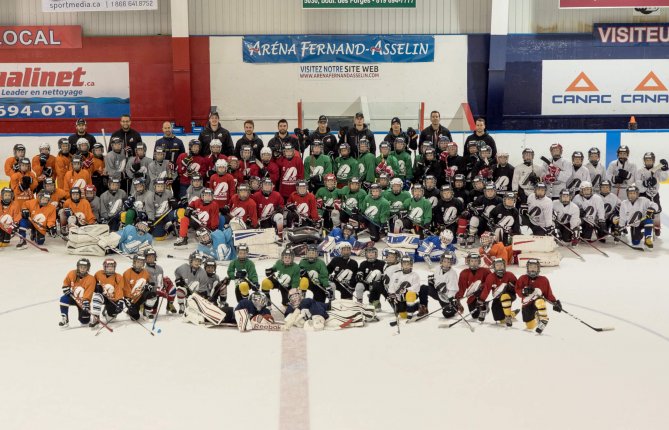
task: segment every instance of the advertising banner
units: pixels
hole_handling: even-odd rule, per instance
[[[247,63],[325,63],[329,62],[352,63],[370,63],[393,62],[405,63],[416,62],[434,62],[434,36],[413,35],[409,36],[401,35],[354,35],[348,36],[314,35],[301,35],[299,36],[244,36],[242,44],[243,56],[243,61]]]
[[[560,0],[559,4],[560,8],[626,8],[661,7],[665,7],[669,6],[669,0]]]
[[[90,12],[113,11],[158,10],[158,0],[42,0],[42,12]]]
[[[344,80],[371,79],[381,79],[381,65],[359,65],[335,64],[313,65],[299,65],[299,78],[309,80],[331,80],[329,79]]]
[[[416,0],[302,0],[304,9],[319,9],[334,8],[343,9],[366,8],[416,8]]]
[[[669,44],[669,23],[654,23],[652,24],[594,24],[593,29],[593,35],[597,43],[601,45],[612,45],[619,46],[623,45],[658,44]]]
[[[25,118],[74,118],[78,117],[97,118],[114,118],[130,111],[129,86],[129,70],[128,63],[0,63],[0,119]]]
[[[82,47],[82,32],[80,26],[0,26],[0,49],[25,49],[36,48],[40,49],[51,48],[74,48],[78,49]]]
[[[542,60],[542,115],[626,115],[645,114],[664,115],[669,114],[669,60],[651,59],[635,60]]]

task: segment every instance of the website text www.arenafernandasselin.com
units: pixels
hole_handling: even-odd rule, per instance
[[[327,66],[315,65],[304,65],[300,67],[300,78],[310,79],[327,78],[380,78],[379,65],[368,65],[364,66],[356,65],[331,65]]]

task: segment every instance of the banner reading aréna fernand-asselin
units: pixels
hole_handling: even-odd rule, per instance
[[[0,118],[73,118],[78,117],[101,118],[114,118],[130,111],[129,88],[129,70],[128,63],[0,63]]]
[[[419,62],[434,62],[434,37],[419,35],[361,35],[341,36],[319,35],[301,35],[297,36],[244,36],[242,46],[244,63],[315,63],[340,62],[344,63]]]

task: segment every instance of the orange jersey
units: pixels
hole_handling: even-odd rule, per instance
[[[15,224],[19,222],[21,218],[21,207],[19,202],[14,201],[8,206],[3,205],[5,204],[0,203],[0,225],[3,229],[7,230],[12,228],[11,224],[14,223]]]
[[[91,175],[96,174],[102,176],[104,173],[105,167],[105,163],[104,159],[93,157],[93,162],[91,170]]]
[[[138,273],[131,268],[124,271],[123,278],[126,285],[127,292],[126,297],[130,298],[135,303],[140,297],[143,291],[144,286],[148,283],[150,276],[147,270],[145,269]]]
[[[65,174],[71,169],[71,158],[69,155],[65,155],[59,154],[55,160],[55,172],[56,184],[57,188],[61,189],[65,189]]]
[[[24,208],[30,210],[30,220],[35,229],[43,235],[46,235],[46,229],[56,226],[56,209],[52,204],[48,204],[42,208],[37,200],[31,200],[25,203]]]
[[[115,273],[108,277],[102,269],[95,273],[95,281],[102,286],[103,292],[110,300],[117,301],[129,295],[129,291],[122,275]]]
[[[18,171],[14,170],[14,166],[17,165],[18,161],[17,161],[16,157],[13,156],[6,159],[4,166],[5,175],[11,178],[12,175]]]
[[[39,181],[43,181],[46,177],[42,177],[44,168],[50,168],[52,171],[52,177],[54,173],[55,175],[55,170],[56,158],[51,155],[48,156],[47,161],[44,167],[40,165],[40,155],[38,154],[32,158],[32,169]]]
[[[69,198],[68,193],[63,190],[59,188],[56,188],[52,194],[51,192],[50,204],[52,205],[57,209],[61,206],[61,202],[63,202]]]
[[[73,270],[68,273],[63,282],[63,286],[69,286],[72,290],[72,295],[78,300],[86,300],[91,301],[95,288],[96,282],[94,277],[88,274],[81,278],[77,277],[77,270]]]
[[[80,188],[83,196],[85,186],[92,184],[91,175],[89,171],[83,168],[78,172],[73,171],[75,170],[70,170],[65,174],[62,189],[69,193],[72,187],[76,187]]]
[[[493,259],[497,258],[501,258],[508,264],[513,264],[513,255],[512,246],[505,246],[501,243],[497,242],[492,245],[490,249],[486,252],[483,247],[479,248],[479,253],[483,258],[487,265],[490,266]]]
[[[31,171],[25,174],[18,172],[14,173],[11,177],[10,186],[14,193],[15,197],[15,201],[20,202],[22,208],[26,201],[30,200],[34,198],[34,194],[33,192],[38,185],[37,179],[34,173]],[[29,176],[32,178],[32,182],[29,188],[25,190],[21,190],[20,186],[22,185],[22,178],[25,176]]]
[[[86,225],[95,224],[96,220],[89,202],[85,198],[81,198],[79,202],[75,203],[71,198],[66,200],[62,207],[65,209],[70,209],[73,215],[77,217],[80,221],[84,220]]]

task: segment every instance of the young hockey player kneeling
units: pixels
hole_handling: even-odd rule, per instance
[[[540,261],[535,259],[531,259],[526,262],[527,274],[523,275],[519,278],[515,288],[518,296],[522,301],[522,316],[528,330],[534,329],[537,333],[541,334],[544,330],[549,320],[546,307],[546,299],[553,304],[553,310],[557,312],[562,312],[562,307],[560,301],[555,298],[551,288],[550,283],[546,277],[540,275]]]

